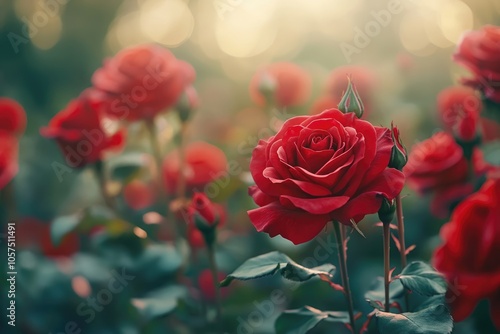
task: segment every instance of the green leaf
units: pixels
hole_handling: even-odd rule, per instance
[[[324,275],[332,277],[336,267],[330,264],[325,264],[315,268],[309,269],[298,264],[282,253],[275,251],[252,258],[246,261],[231,274],[226,277],[220,284],[222,286],[228,286],[233,279],[244,280],[248,280],[273,275],[278,271],[285,278],[298,282],[306,281],[315,276]]]
[[[378,328],[381,334],[399,334],[403,333],[408,334],[450,334],[453,328],[453,320],[447,307],[442,304],[426,305],[427,307],[416,312],[410,313],[395,314],[384,312],[377,312],[376,316]]]
[[[382,277],[377,277],[376,279],[370,288],[370,290],[366,292],[364,296],[366,300],[373,301],[385,301],[384,280]],[[404,293],[404,289],[401,283],[397,281],[394,281],[390,284],[389,289],[390,300],[392,303],[396,299],[402,297]]]
[[[51,234],[51,238],[54,245],[58,246],[65,236],[69,233],[76,229],[82,220],[83,216],[80,212],[79,214],[75,214],[71,215],[63,216],[56,218],[51,224],[50,230]]]
[[[144,166],[145,166],[148,160],[146,154],[138,152],[129,152],[131,153],[122,154],[108,161],[108,167],[111,172],[111,178],[117,180],[123,181],[129,179],[136,173]]]
[[[299,309],[285,311],[276,319],[275,326],[275,330],[277,334],[302,334],[306,333],[322,321],[345,323],[349,323],[349,316],[347,312],[322,311],[309,306],[305,306]]]
[[[180,298],[187,296],[187,292],[185,287],[175,285],[150,292],[144,298],[135,298],[131,300],[132,303],[143,317],[148,321],[157,318],[165,316],[173,312],[177,307]]]
[[[445,293],[447,288],[446,282],[441,274],[437,272],[429,265],[421,261],[417,261],[409,264],[401,273],[401,274],[394,278],[400,281],[407,290],[426,296],[431,296]]]
[[[482,150],[484,158],[485,161],[490,164],[496,166],[500,166],[500,140],[496,140],[496,141],[489,142],[482,145],[481,145],[480,149]]]

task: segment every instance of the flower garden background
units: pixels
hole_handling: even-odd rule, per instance
[[[500,332],[500,21],[500,3],[495,0],[379,0],[375,1],[153,0],[11,0],[0,3],[0,179],[1,333],[344,333],[487,334]]]

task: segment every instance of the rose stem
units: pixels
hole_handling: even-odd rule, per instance
[[[167,216],[169,220],[174,222],[174,228],[175,236],[176,240],[179,245],[180,235],[179,228],[177,225],[177,221],[174,217],[168,205],[170,201],[168,196],[164,188],[164,183],[162,169],[162,156],[161,149],[159,143],[158,136],[154,119],[147,119],[145,122],[149,135],[155,161],[157,173],[157,182],[159,183],[158,187],[160,194],[161,200],[164,201],[167,206]]]
[[[187,135],[188,123],[186,122],[182,122],[181,125],[180,137],[179,146],[179,177],[177,191],[177,198],[182,201],[185,199],[186,185],[186,174],[184,170],[186,167],[186,139]]]
[[[396,197],[396,210],[398,226],[398,231],[400,247],[401,265],[401,271],[407,266],[407,258],[405,242],[405,235],[404,220],[402,203],[401,194]],[[405,291],[405,305],[407,310],[409,310],[409,296]]]
[[[215,254],[214,243],[210,245],[207,245],[208,251],[208,256],[210,269],[212,274],[213,282],[215,290],[216,317],[217,322],[220,323],[222,315],[221,301],[220,294],[220,288],[218,280],[218,273],[217,264],[215,258]]]
[[[383,238],[384,260],[384,281],[385,303],[385,312],[389,312],[390,310],[389,286],[390,282],[389,276],[390,274],[390,223],[383,223]]]
[[[404,220],[402,204],[401,199],[401,195],[399,194],[396,198],[397,222],[398,220],[398,230],[400,247],[401,263],[402,269],[406,268],[407,262],[406,254],[405,237]]]
[[[106,173],[103,162],[99,160],[94,165],[95,170],[95,174],[98,180],[100,188],[101,193],[105,203],[110,210],[116,215],[119,216],[117,210],[116,203],[114,197],[109,193],[107,185],[107,180]]]
[[[353,304],[347,269],[346,261],[345,236],[342,230],[339,222],[333,222],[334,230],[338,248],[339,262],[342,281],[347,302],[350,321],[352,332],[356,334]]]

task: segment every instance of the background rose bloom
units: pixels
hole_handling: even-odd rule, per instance
[[[123,195],[124,199],[128,206],[135,210],[141,210],[149,207],[155,203],[157,193],[156,189],[154,185],[140,180],[133,180],[125,185],[123,191]]]
[[[195,142],[187,145],[186,150],[186,166],[184,170],[186,181],[186,186],[191,189],[196,189],[201,190],[209,183],[221,176],[226,170],[227,160],[223,151],[217,147],[205,142]],[[165,157],[163,163],[163,172],[166,189],[172,193],[176,191],[179,178],[179,154],[178,150],[174,150]]]
[[[311,240],[322,230],[329,221],[336,220],[351,226],[350,220],[360,221],[364,216],[378,211],[384,197],[393,200],[400,192],[404,183],[404,175],[396,169],[387,168],[393,145],[389,129],[374,126],[368,122],[356,118],[354,113],[344,114],[336,109],[330,109],[318,115],[294,117],[285,122],[281,130],[267,141],[261,140],[253,152],[250,170],[256,185],[249,188],[249,192],[259,208],[248,211],[250,218],[258,231],[264,231],[273,236],[280,235],[296,244]]]
[[[274,87],[273,95],[274,103],[279,107],[293,106],[303,104],[309,98],[311,90],[311,80],[309,74],[301,68],[295,64],[286,62],[280,62],[271,64],[256,73],[251,80],[250,85],[250,95],[255,104],[262,106],[266,104],[266,98],[262,92],[262,86],[270,85]]]
[[[500,27],[490,25],[486,25],[479,30],[466,33],[463,37],[454,55],[454,60],[463,65],[473,72],[474,77],[469,79],[464,80],[464,83],[475,88],[479,89],[484,93],[485,97],[495,102],[500,103],[500,62],[497,60],[500,53]]]
[[[19,135],[23,133],[26,127],[26,114],[23,108],[20,104],[13,100],[8,98],[0,98],[0,129],[13,134]]]
[[[430,190],[436,190],[443,187],[461,183],[467,179],[468,173],[468,165],[462,149],[455,141],[450,134],[443,132],[438,132],[430,138],[414,146],[411,150],[407,164],[403,170],[407,178],[408,184],[414,190],[421,193]]]
[[[48,126],[41,129],[40,132],[43,136],[56,140],[62,151],[68,165],[72,167],[82,167],[88,164],[102,159],[103,154],[108,150],[118,150],[123,147],[125,139],[125,130],[120,130],[111,136],[103,127],[102,120],[98,111],[99,103],[90,98],[90,94],[87,90],[77,99],[71,101],[67,107],[61,111],[50,121]]]
[[[187,87],[194,81],[195,73],[191,65],[175,58],[173,54],[167,50],[155,45],[140,45],[123,50],[112,58],[105,61],[104,65],[93,74],[92,81],[93,85],[104,95],[107,106],[105,110],[109,115],[119,119],[125,119],[129,121],[154,118],[160,112],[173,106]]]
[[[6,186],[14,177],[18,171],[18,141],[16,137],[12,134],[2,130],[0,130],[0,190]]]
[[[448,293],[454,320],[459,321],[464,320],[473,310],[479,301],[486,298],[490,300],[491,315],[496,327],[500,331],[500,262],[498,258],[500,251],[500,179],[487,181],[480,190],[458,205],[453,214],[449,223],[443,226],[441,233],[444,244],[435,251],[433,259],[435,267],[445,275],[450,285]]]
[[[482,103],[475,93],[475,91],[470,88],[458,86],[456,87],[450,87],[441,91],[437,98],[437,105],[440,117],[447,130],[453,131],[453,133],[461,139],[466,141],[474,139],[477,134],[477,130],[479,122],[479,115],[482,109]]]
[[[346,65],[335,68],[328,77],[325,88],[328,95],[335,99],[341,99],[348,85],[348,77],[350,76],[362,101],[365,108],[363,118],[367,117],[371,111],[372,99],[372,95],[377,81],[374,72],[367,67]]]

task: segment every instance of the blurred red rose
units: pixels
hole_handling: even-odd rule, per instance
[[[485,97],[495,102],[500,103],[500,63],[498,60],[498,54],[500,54],[500,27],[490,25],[486,25],[479,30],[467,32],[462,38],[453,57],[454,60],[471,70],[474,76],[464,80],[464,84],[468,85],[477,89],[481,90]]]
[[[371,110],[373,91],[377,82],[376,77],[373,71],[367,67],[346,65],[346,66],[337,67],[330,74],[326,84],[326,93],[334,99],[341,99],[348,85],[348,77],[350,76],[352,81],[355,85],[360,98],[365,108],[363,119],[365,118],[370,114]]]
[[[250,84],[250,95],[255,104],[263,106],[269,98],[265,96],[268,92],[277,107],[288,107],[303,104],[309,98],[311,90],[311,79],[308,73],[295,64],[287,62],[280,62],[271,64],[257,72],[252,78]]]
[[[26,114],[23,108],[19,103],[14,100],[7,98],[0,98],[0,130],[2,130],[12,134],[19,135],[23,133],[26,127]]]
[[[80,97],[70,102],[68,106],[63,110],[56,114],[47,127],[41,128],[40,132],[44,137],[55,139],[60,147],[65,157],[67,164],[72,167],[82,167],[87,164],[95,162],[102,159],[104,153],[108,150],[118,150],[123,147],[125,140],[125,131],[121,130],[111,135],[103,125],[101,117],[98,111],[99,103],[91,97],[91,91],[85,91]]]
[[[443,132],[438,132],[430,138],[414,146],[411,150],[407,164],[403,170],[407,178],[408,184],[414,190],[421,193],[430,190],[436,190],[448,186],[463,183],[468,178],[468,165],[462,149],[455,141],[451,135]]]
[[[340,100],[340,98],[334,98],[328,95],[319,98],[314,102],[309,111],[309,114],[312,115],[320,114],[322,112],[328,109],[333,109],[338,107]]]
[[[202,294],[203,298],[208,301],[213,302],[216,297],[216,293],[214,283],[213,276],[210,270],[206,269],[201,272],[198,277],[198,285]],[[230,289],[220,289],[221,298],[225,298],[229,295]],[[217,276],[218,278],[218,282],[222,281],[226,276],[223,272],[218,272]]]
[[[52,257],[68,257],[79,251],[80,244],[78,236],[74,233],[70,233],[66,235],[58,246],[53,245],[51,238],[50,225],[35,218],[30,217],[26,217],[21,219],[16,228],[16,241],[20,249],[28,249],[32,248],[40,250],[45,256]]]
[[[500,251],[500,179],[487,181],[479,191],[469,197],[457,206],[452,215],[451,221],[442,227],[441,234],[444,243],[435,251],[433,258],[434,266],[445,275],[449,283],[449,289],[447,299],[450,303],[453,317],[455,321],[462,321],[470,314],[481,299],[489,299],[490,303],[491,316],[497,329],[500,330],[500,262],[498,258]]]
[[[18,171],[18,140],[14,135],[3,130],[0,130],[0,190],[6,186],[14,177]]]
[[[192,190],[197,189],[201,191],[205,186],[222,175],[226,170],[227,160],[224,152],[217,147],[205,142],[194,142],[186,146],[186,165],[184,171],[186,179],[186,186]],[[165,157],[162,168],[165,182],[165,186],[168,192],[173,193],[176,191],[179,177],[179,170],[180,166],[179,159],[179,150],[174,150]]]
[[[149,207],[155,203],[156,199],[156,189],[152,184],[148,184],[140,180],[133,180],[125,185],[123,192],[124,199],[128,206],[135,210],[141,210]]]
[[[344,114],[336,109],[330,109],[318,115],[294,117],[288,120],[277,134],[266,141],[262,139],[253,152],[250,170],[256,185],[249,188],[249,193],[260,208],[248,211],[250,219],[258,231],[264,231],[273,236],[280,235],[296,244],[311,240],[322,230],[329,221],[336,220],[351,226],[350,220],[359,221],[367,214],[376,213],[380,208],[383,197],[394,199],[400,192],[404,184],[404,176],[402,172],[388,167],[393,145],[389,129],[375,126],[366,121],[357,119],[353,113]]]
[[[480,100],[476,95],[474,90],[466,87],[456,86],[458,87],[450,87],[445,89],[440,92],[437,98],[437,106],[442,121],[447,130],[453,131],[456,136],[461,139],[467,141],[473,140],[476,136],[478,127],[480,113],[482,109],[482,104]]]
[[[194,81],[195,72],[191,65],[175,58],[173,54],[167,50],[155,45],[141,45],[128,48],[121,51],[112,58],[105,61],[103,66],[95,72],[92,78],[93,86],[103,93],[106,104],[105,111],[112,117],[132,121],[154,118],[157,114],[175,105],[182,93]]]

